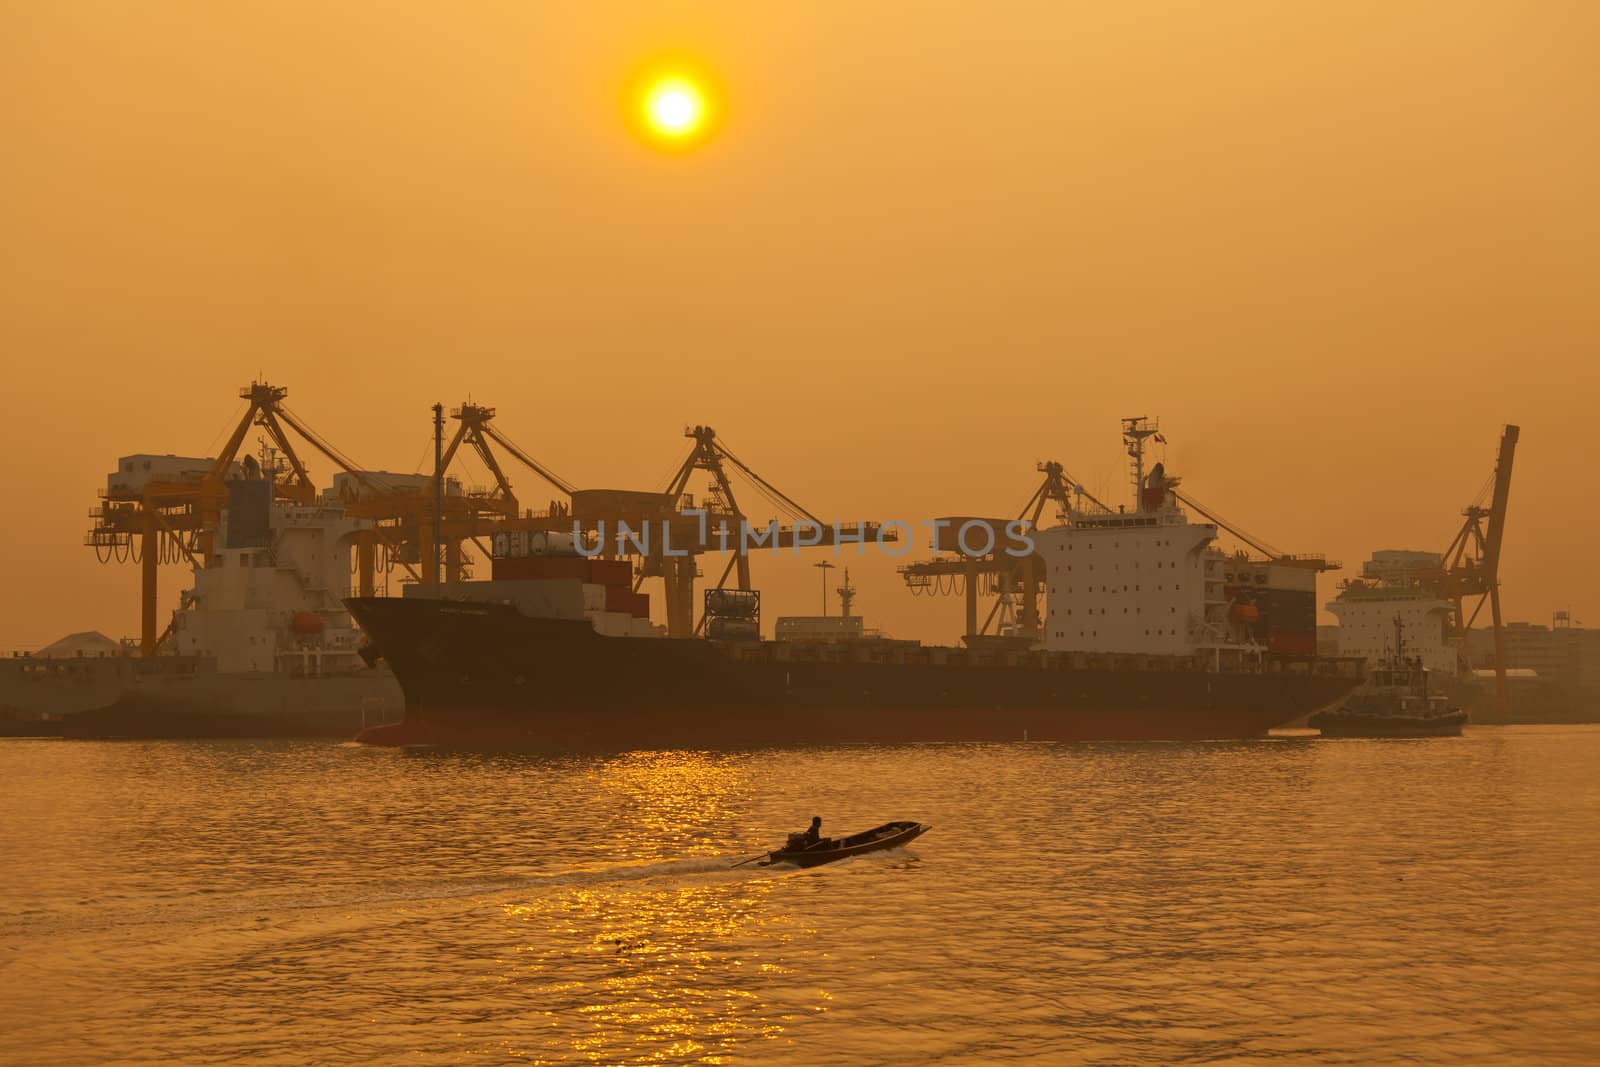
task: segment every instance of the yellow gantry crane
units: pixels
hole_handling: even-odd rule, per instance
[[[403,568],[414,581],[425,581],[424,572],[411,563],[434,553],[432,478],[423,486],[400,484],[394,476],[363,468],[284,406],[287,388],[254,381],[239,391],[246,407],[218,454],[202,469],[109,486],[100,505],[90,513],[94,524],[85,539],[103,561],[135,561],[141,566],[140,645],[143,656],[155,655],[171,628],[158,630],[158,565],[184,562],[203,568],[211,558],[230,480],[247,474],[272,479],[274,499],[305,505],[314,504],[320,496],[296,442],[307,445],[350,478],[339,501],[350,516],[372,520],[372,527],[356,535],[357,590],[362,596],[375,593],[379,546],[383,546],[385,569]],[[549,527],[569,520],[518,514],[518,503],[504,470],[490,447],[492,442],[570,497],[573,487],[534,459],[491,424],[495,409],[465,402],[453,414],[460,424],[448,452],[452,459],[463,444],[481,456],[496,482],[492,490],[446,495],[441,515],[448,580],[459,580],[463,568],[462,543],[508,526]],[[240,456],[241,447],[253,428],[261,431],[281,458],[281,469],[261,470],[253,456]]]
[[[317,493],[285,427],[290,428],[337,463],[347,462],[282,406],[287,389],[255,381],[239,392],[247,408],[218,454],[204,472],[186,472],[173,480],[151,479],[137,485],[109,486],[101,504],[89,516],[95,521],[85,540],[104,559],[134,559],[141,567],[141,654],[153,656],[165,635],[157,630],[158,564],[184,561],[201,568],[211,556],[226,493],[226,482],[256,460],[247,456],[242,464],[238,460],[239,449],[253,425],[265,431],[287,463],[289,477],[273,483],[276,497],[309,504]]]
[[[860,541],[895,542],[897,533],[874,522],[826,523],[769,482],[735,454],[709,425],[687,426],[683,435],[692,441],[690,451],[669,480],[654,521],[667,523],[672,547],[687,554],[670,556],[658,537],[639,561],[634,587],[636,592],[648,577],[662,577],[669,636],[691,636],[700,632],[706,620],[695,618],[694,580],[699,574],[698,557],[706,552],[728,551],[731,555],[714,588],[725,588],[731,575],[740,591],[752,589],[748,543],[742,532],[749,518],[736,496],[729,469],[739,472],[776,513],[773,521],[790,520],[761,541],[762,549],[779,550],[813,547],[827,548]],[[696,471],[709,474],[709,486],[697,509],[688,487]],[[649,520],[651,515],[636,513],[630,516],[615,516],[635,523]],[[575,496],[575,510],[588,511]]]
[[[230,480],[244,476],[270,478],[274,499],[310,506],[322,498],[297,443],[308,446],[344,475],[336,501],[352,517],[371,521],[355,538],[356,593],[375,595],[378,573],[401,569],[415,582],[432,581],[437,569],[423,563],[443,556],[444,581],[459,581],[465,576],[464,545],[470,541],[488,558],[490,550],[483,539],[501,530],[568,531],[591,537],[620,521],[637,530],[650,523],[670,526],[670,544],[687,555],[669,555],[659,537],[643,553],[630,546],[601,545],[605,557],[639,556],[636,590],[646,577],[663,577],[670,634],[687,637],[699,631],[692,598],[699,554],[730,549],[733,555],[716,586],[721,589],[735,572],[739,589],[750,589],[749,548],[740,534],[745,515],[736,498],[729,470],[741,473],[792,522],[761,542],[763,548],[827,547],[840,543],[839,528],[819,520],[740,460],[706,425],[685,430],[693,447],[662,493],[580,490],[522,449],[494,424],[495,408],[467,401],[450,413],[457,426],[429,476],[399,475],[363,468],[284,406],[287,388],[256,381],[239,391],[246,407],[217,455],[179,473],[112,484],[91,514],[94,523],[85,540],[104,561],[136,561],[141,567],[141,654],[155,655],[172,629],[158,630],[158,565],[185,562],[200,568],[211,562]],[[523,509],[500,453],[525,466],[557,492],[546,509]],[[483,489],[441,492],[451,464],[467,451],[478,456],[494,483]],[[261,430],[277,455],[265,468],[240,450],[253,428]],[[843,527],[851,538],[894,540],[894,533],[872,522]],[[711,485],[698,512],[687,488],[696,470],[711,474]],[[802,536],[799,523],[813,527]]]
[[[916,594],[958,592],[965,600],[965,639],[969,644],[988,636],[1002,610],[1019,600],[1021,609],[1016,636],[1032,640],[1041,632],[1039,602],[1045,568],[1035,552],[1022,556],[1011,555],[1019,546],[1007,535],[1007,521],[960,516],[937,519],[933,551],[951,553],[898,568],[909,590]],[[1043,461],[1035,468],[1045,476],[1015,519],[1030,531],[1041,529],[1047,507],[1054,503],[1059,518],[1078,508],[1108,514],[1113,510],[1091,495],[1057,461]],[[959,544],[960,528],[973,521],[986,526],[992,535],[984,538],[991,550],[983,556],[972,555]],[[986,591],[1001,593],[980,625],[978,597]]]
[[[350,515],[373,520],[375,529],[360,536],[357,545],[358,596],[375,595],[378,547],[385,547],[385,569],[403,568],[415,582],[430,583],[434,570],[425,563],[435,560],[440,551],[434,539],[436,501],[438,506],[445,582],[461,581],[465,572],[464,545],[471,540],[486,559],[491,551],[482,539],[504,529],[560,529],[571,525],[566,516],[575,486],[529,455],[494,424],[496,409],[467,401],[450,412],[458,425],[447,446],[443,446],[436,470],[422,486],[384,487],[381,479],[368,479],[344,503]],[[559,492],[544,512],[522,511],[511,481],[492,446],[530,469]],[[494,481],[492,488],[446,494],[436,483],[462,452],[463,445],[478,456]]]

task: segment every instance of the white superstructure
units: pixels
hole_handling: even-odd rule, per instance
[[[1039,553],[1046,560],[1047,614],[1045,622],[1045,648],[1052,651],[1141,652],[1179,656],[1227,639],[1227,602],[1222,593],[1223,553],[1213,547],[1216,527],[1190,523],[1179,508],[1156,513],[1074,518],[1070,524],[1036,534]]]
[[[1346,582],[1337,598],[1325,606],[1338,620],[1339,655],[1364,657],[1373,666],[1394,654],[1396,618],[1402,626],[1407,656],[1421,658],[1425,668],[1451,677],[1459,673],[1458,654],[1449,632],[1454,605],[1426,591],[1419,576],[1442,569],[1443,558],[1436,553],[1402,550],[1379,550],[1363,567],[1361,578]]]
[[[1227,557],[1214,543],[1219,533],[1215,524],[1190,522],[1174,491],[1180,479],[1167,476],[1159,462],[1146,476],[1143,463],[1143,440],[1157,432],[1145,419],[1129,419],[1124,430],[1138,488],[1135,511],[1071,510],[1063,525],[1033,533],[1038,553],[1046,565],[1047,608],[1044,621],[1044,648],[1055,651],[1188,655],[1203,650],[1260,651],[1243,619],[1233,619],[1226,589]]]
[[[356,671],[363,666],[356,653],[360,638],[341,600],[351,593],[351,549],[359,532],[372,528],[371,521],[348,517],[341,505],[326,501],[310,506],[273,501],[270,482],[260,479],[229,482],[229,499],[210,559],[194,570],[194,586],[183,593],[174,621],[175,648],[179,654],[213,657],[218,673],[270,672],[302,677]]]
[[[1231,632],[1224,586],[1225,554],[1213,544],[1218,534],[1215,525],[1191,522],[1169,493],[1158,507],[1108,515],[1072,513],[1067,524],[1034,534],[1039,553],[1046,563],[1047,605],[1044,646],[1047,650],[1185,655],[1207,646],[1249,644]]]

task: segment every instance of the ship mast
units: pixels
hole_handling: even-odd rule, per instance
[[[1159,420],[1152,420],[1144,416],[1122,418],[1123,436],[1132,463],[1135,511],[1143,511],[1143,493],[1145,486],[1144,450],[1146,438],[1154,437],[1159,441],[1163,440],[1160,435]]]

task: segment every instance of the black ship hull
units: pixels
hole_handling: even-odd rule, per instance
[[[239,714],[225,709],[198,707],[186,700],[139,694],[126,694],[105,707],[67,714],[63,719],[59,731],[67,739],[161,740],[178,739],[236,739],[349,738],[362,727],[362,714],[358,702],[334,711],[317,711],[303,705],[273,714]]]
[[[1419,738],[1460,736],[1469,718],[1464,711],[1457,710],[1435,715],[1407,715],[1358,712],[1342,709],[1320,712],[1310,718],[1309,725],[1318,729],[1323,736],[1334,738]]]
[[[367,672],[309,677],[289,677],[262,672],[145,678],[103,705],[62,715],[57,732],[70,739],[350,738],[368,725],[391,721],[401,714],[402,695],[388,672]]]
[[[1264,672],[1214,674],[1177,661],[920,648],[907,652],[860,645],[724,644],[702,640],[602,637],[586,621],[527,617],[510,605],[411,598],[354,598],[346,603],[400,682],[407,704],[404,721],[363,731],[361,741],[388,745],[609,751],[646,748],[735,748],[857,742],[1160,740],[1247,738],[1339,700],[1361,681],[1356,673],[1334,673],[1331,662],[1281,663]]]

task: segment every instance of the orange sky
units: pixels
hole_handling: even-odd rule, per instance
[[[256,374],[290,388],[289,406],[364,464],[412,471],[424,457],[432,401],[494,403],[506,432],[580,485],[656,489],[685,450],[683,424],[707,421],[772,481],[823,517],[919,519],[938,514],[1015,513],[1034,487],[1036,460],[1057,457],[1096,490],[1125,492],[1116,418],[1160,414],[1171,439],[1167,459],[1196,496],[1282,547],[1360,562],[1374,547],[1442,548],[1489,471],[1501,422],[1523,425],[1502,574],[1509,617],[1544,621],[1559,607],[1600,626],[1600,591],[1591,542],[1600,520],[1589,432],[1599,381],[1600,6],[1576,3],[1119,4],[938,2],[778,4],[0,3],[0,359],[0,471],[6,484],[0,649],[36,647],[70,630],[137,631],[137,568],[101,566],[81,543],[95,494],[120,453],[205,454]],[[715,71],[726,92],[726,123],[710,144],[675,156],[644,147],[629,131],[618,94],[642,64],[686,54]],[[852,566],[868,620],[902,636],[954,639],[961,608],[909,597],[887,561]],[[815,612],[817,583],[810,559],[756,564],[769,615]],[[173,601],[184,573],[167,570],[163,590]]]

